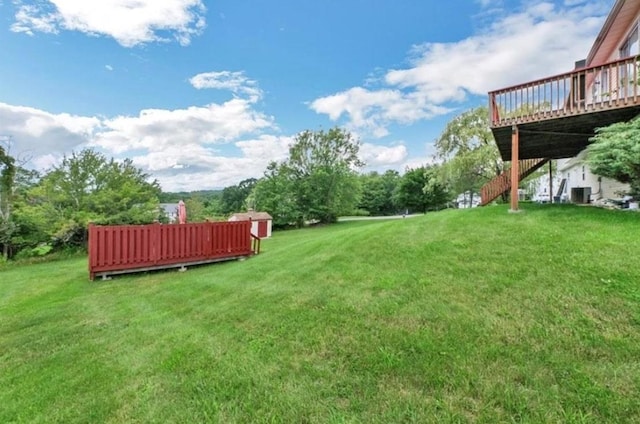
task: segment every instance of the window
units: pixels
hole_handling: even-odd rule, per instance
[[[582,169],[582,181],[585,181],[585,167],[583,164]]]
[[[640,53],[639,46],[640,48],[640,43],[637,24],[636,25],[620,48],[620,58],[624,58],[635,55]]]
[[[592,86],[592,94],[594,102],[598,102],[603,101],[608,99],[610,95],[609,88],[609,69],[605,69],[598,73],[594,82]]]
[[[619,67],[619,88],[620,90],[618,98],[624,98],[633,94],[637,91],[633,80],[637,78],[635,66],[631,64]],[[620,49],[620,59],[638,55],[640,52],[640,44],[638,26],[636,25],[622,45]]]

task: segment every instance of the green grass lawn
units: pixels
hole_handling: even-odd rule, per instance
[[[640,214],[565,206],[524,205],[525,213],[508,215],[506,207],[441,212],[405,220],[346,222],[331,226],[277,233],[263,244],[263,254],[248,260],[193,268],[185,273],[170,271],[119,277],[107,282],[89,282],[86,258],[4,268],[0,273],[0,422],[77,422],[366,423],[433,422],[622,423],[640,420]]]

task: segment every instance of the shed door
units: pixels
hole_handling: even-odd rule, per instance
[[[258,224],[258,237],[262,238],[267,237],[267,221],[259,221]]]

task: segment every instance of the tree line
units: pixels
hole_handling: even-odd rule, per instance
[[[467,111],[452,119],[435,142],[436,152],[433,163],[407,170],[402,174],[396,171],[361,173],[364,164],[359,158],[360,141],[342,128],[301,132],[295,137],[286,160],[270,163],[261,178],[251,178],[220,190],[179,193],[163,193],[158,182],[138,168],[128,159],[117,161],[91,149],[75,152],[43,174],[24,168],[10,153],[8,143],[0,146],[0,258],[41,255],[57,249],[84,247],[88,224],[143,224],[168,221],[159,204],[185,199],[190,221],[224,219],[232,213],[254,209],[271,213],[275,227],[301,226],[310,223],[332,223],[344,215],[387,215],[407,213],[422,213],[451,206],[454,199],[460,193],[478,191],[481,186],[505,170],[490,130],[486,108],[481,107]],[[639,119],[599,130],[590,147],[588,162],[596,173],[630,183],[635,195],[640,195]]]
[[[437,182],[437,165],[409,169],[402,175],[396,171],[361,173],[363,164],[358,156],[360,144],[349,132],[339,128],[333,128],[327,131],[304,131],[297,135],[290,149],[288,159],[282,162],[271,162],[260,179],[250,178],[222,190],[184,193],[163,193],[158,182],[138,168],[128,159],[117,161],[89,148],[64,157],[60,163],[43,174],[21,167],[8,152],[8,146],[0,147],[0,244],[3,258],[43,255],[53,250],[84,247],[88,225],[148,224],[154,222],[168,222],[160,205],[161,201],[174,203],[179,198],[185,200],[190,221],[224,219],[232,213],[254,209],[269,212],[273,217],[275,227],[301,226],[307,223],[333,223],[341,215],[387,215],[408,212],[424,212],[445,207],[449,199],[447,189]]]

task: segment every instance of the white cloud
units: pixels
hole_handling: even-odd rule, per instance
[[[292,138],[272,135],[263,135],[255,139],[244,140],[233,143],[241,151],[241,156],[223,156],[218,151],[194,143],[166,148],[162,151],[153,152],[132,158],[135,164],[151,173],[161,181],[163,189],[169,191],[190,191],[202,188],[223,187],[233,185],[244,179],[261,177],[270,161],[275,160],[279,161],[286,158]]]
[[[284,161],[288,156],[289,148],[294,141],[294,137],[288,137],[268,135],[263,135],[256,139],[239,141],[234,144],[240,149],[244,157],[254,160],[260,160],[265,161],[265,165],[262,170],[266,169],[266,165],[272,161]]]
[[[260,133],[267,131],[277,131],[272,118],[251,108],[251,102],[241,99],[232,99],[224,103],[173,110],[153,109],[143,110],[137,116],[91,117],[51,113],[37,109],[0,103],[0,126],[3,132],[12,135],[12,152],[23,157],[29,157],[31,166],[40,170],[45,170],[58,163],[63,155],[88,147],[96,148],[110,157],[122,158],[129,157],[146,172],[159,180],[165,190],[193,190],[218,187],[234,184],[245,178],[261,176],[269,161],[285,159],[291,138]],[[219,149],[232,147],[235,152],[222,154]]]
[[[426,166],[432,165],[436,162],[433,157],[413,157],[409,158],[403,162],[400,168],[400,171],[403,172],[408,169],[414,169]]]
[[[0,103],[0,127],[3,133],[12,135],[15,145],[14,151],[19,154],[35,157],[58,152],[63,152],[86,145],[96,131],[100,128],[101,120],[97,117],[86,117],[67,114],[54,114],[33,108]]]
[[[155,109],[142,110],[138,116],[120,116],[102,121],[103,129],[93,139],[93,144],[115,153],[122,153],[138,149],[145,149],[151,152],[161,152],[173,146],[194,144],[203,145],[230,142],[244,134],[253,133],[261,130],[276,128],[272,118],[252,109],[249,101],[241,99],[233,99],[221,104],[211,104],[202,107],[194,106],[184,109],[173,110]]]
[[[502,5],[503,1],[504,0],[475,0],[479,5],[485,8],[498,6]]]
[[[246,77],[242,71],[233,72],[229,71],[220,71],[216,72],[209,72],[197,74],[188,80],[195,89],[217,89],[228,90],[237,95],[246,95],[251,102],[255,102],[262,98],[263,93],[259,88],[257,82]]]
[[[105,69],[108,71],[113,71],[114,69],[112,65],[107,64],[106,66],[105,64]]]
[[[13,152],[31,157],[31,166],[43,171],[59,163],[63,155],[91,146],[115,158],[129,157],[143,170],[159,180],[164,190],[171,191],[194,190],[229,186],[247,178],[262,176],[269,162],[285,160],[294,137],[272,134],[277,131],[272,118],[252,109],[249,100],[232,99],[224,103],[174,110],[151,109],[142,111],[136,116],[88,117],[65,114],[54,114],[33,108],[0,104],[0,128],[13,136]],[[407,157],[407,149],[404,144],[388,146],[363,143],[359,154],[367,164],[367,169],[401,168]]]
[[[446,113],[448,109],[432,103],[427,103],[426,98],[410,93],[405,93],[399,90],[384,89],[380,90],[370,90],[360,87],[355,87],[348,90],[329,96],[317,99],[311,103],[311,108],[318,113],[328,114],[331,120],[336,121],[344,114],[349,117],[349,128],[355,130],[361,130],[371,134],[376,137],[382,137],[388,135],[387,126],[392,122],[397,122],[407,124],[414,122],[420,119],[427,119],[437,115]]]
[[[468,94],[484,95],[491,90],[544,77],[572,69],[574,61],[585,57],[602,23],[602,16],[595,17],[584,14],[592,9],[557,9],[552,3],[539,3],[531,6],[521,13],[510,15],[494,23],[487,33],[469,38],[455,43],[428,43],[416,48],[420,53],[410,69],[392,70],[387,73],[386,80],[389,85],[415,89],[427,96],[431,102],[440,103],[462,100]]]
[[[32,164],[34,165],[35,169],[41,170],[45,170],[50,169],[55,166],[59,164],[62,160],[63,155],[45,154],[46,155],[39,156],[31,160]]]
[[[373,168],[397,166],[403,162],[407,157],[408,152],[406,146],[402,145],[392,146],[384,146],[368,143],[364,143],[361,145],[359,157],[365,162],[367,168]]]
[[[78,0],[44,0],[35,4],[24,5],[19,2],[14,24],[11,27],[12,31],[26,33],[32,36],[34,32],[57,33],[62,30],[78,31],[91,35],[99,35],[112,37],[123,46],[130,47],[145,43],[169,40],[158,33],[169,33],[182,45],[188,45],[192,37],[200,34],[205,26],[205,8],[202,0],[102,0],[98,1]]]
[[[346,118],[346,123],[351,129],[360,130],[375,137],[382,137],[389,133],[388,127],[393,123],[408,124],[449,112],[473,95],[484,96],[488,91],[571,70],[575,61],[585,57],[604,19],[607,9],[607,2],[578,3],[569,1],[569,5],[557,6],[547,2],[529,3],[520,12],[497,16],[492,24],[484,31],[458,42],[442,43],[427,43],[416,46],[410,51],[411,63],[409,68],[388,70],[379,89],[355,87],[317,99],[310,104],[311,109],[336,121]],[[479,0],[485,6],[492,6],[495,2]]]

